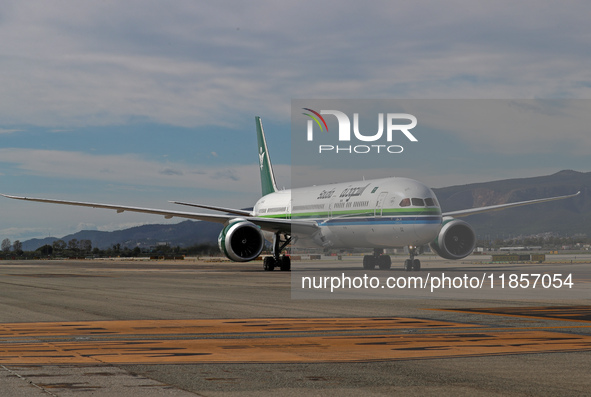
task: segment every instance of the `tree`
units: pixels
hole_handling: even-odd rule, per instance
[[[53,253],[54,249],[54,247],[48,244],[38,248],[36,251],[43,255],[50,255]]]
[[[92,249],[92,244],[91,240],[84,239],[86,240],[80,240],[79,245],[80,250],[84,252],[90,253],[90,252]]]
[[[66,244],[64,240],[63,240],[60,239],[53,242],[52,247],[54,252],[61,252],[66,248]]]
[[[15,240],[13,244],[13,248],[14,252],[18,255],[22,255],[23,253],[22,246],[22,242],[21,244],[20,240]]]
[[[79,248],[79,244],[78,240],[74,238],[68,241],[68,249],[71,250],[76,250]]]
[[[3,240],[1,244],[1,248],[3,252],[7,253],[9,252],[12,245],[11,240],[7,238]]]

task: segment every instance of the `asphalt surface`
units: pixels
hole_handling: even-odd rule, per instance
[[[69,260],[59,261],[0,261],[0,396],[81,396],[137,396],[386,395],[546,396],[591,395],[591,299],[587,287],[591,285],[590,256],[548,258],[556,263],[536,264],[490,264],[478,256],[459,263],[424,257],[420,275],[456,272],[481,279],[494,278],[494,289],[485,293],[480,288],[407,297],[391,293],[377,297],[362,289],[302,299],[298,292],[301,274],[324,275],[319,269],[331,268],[335,273],[363,277],[357,269],[357,260],[293,262],[294,272],[263,272],[261,263],[238,264],[192,260],[178,261]],[[578,290],[563,289],[559,300],[552,294],[519,287],[517,299],[509,288],[501,289],[498,276],[522,273],[560,275],[572,274]],[[405,277],[411,275],[395,268],[389,271],[366,272],[371,277]],[[402,265],[403,257],[394,259],[393,266]]]

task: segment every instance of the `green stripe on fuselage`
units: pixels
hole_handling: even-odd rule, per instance
[[[428,215],[441,215],[441,211],[437,208],[425,208],[427,209],[416,208],[410,209],[400,208],[391,209],[375,210],[366,210],[362,212],[358,210],[338,211],[332,211],[330,214],[332,218],[339,217],[346,217],[353,216],[357,217],[372,216],[397,216],[404,216],[417,215],[421,216]],[[286,214],[287,213],[259,215],[258,216],[265,218],[288,219],[319,219],[329,218],[329,211],[323,211],[321,212],[309,212]]]

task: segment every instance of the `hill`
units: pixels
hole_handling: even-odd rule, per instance
[[[200,243],[217,243],[217,238],[222,228],[220,224],[187,220],[176,224],[156,224],[139,226],[127,229],[109,232],[85,230],[60,238],[66,242],[72,239],[92,241],[92,246],[102,249],[109,248],[119,243],[123,247],[135,248],[133,247],[148,248],[154,246],[161,242],[165,242],[173,246],[185,247]],[[59,238],[49,237],[42,239],[34,239],[23,242],[23,250],[32,251],[46,244],[50,245]]]
[[[503,180],[434,189],[444,212],[469,208],[571,194],[581,191],[580,195],[571,199],[516,208],[476,215],[465,218],[474,228],[480,237],[488,236],[492,238],[536,234],[546,232],[552,232],[564,235],[584,234],[591,235],[591,172],[583,173],[569,170],[565,170],[549,176]]]

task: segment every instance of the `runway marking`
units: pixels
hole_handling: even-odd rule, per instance
[[[282,363],[355,362],[440,358],[551,352],[591,351],[591,336],[536,330],[482,330],[469,324],[408,318],[344,318],[269,319],[101,321],[50,323],[22,323],[0,324],[0,365],[31,364],[112,364],[233,363]],[[417,330],[422,333],[408,333]]]
[[[489,308],[452,309],[442,309],[440,310],[449,311],[462,312],[478,314],[486,314],[508,316],[545,319],[546,320],[558,320],[584,322],[591,322],[591,306],[585,305],[577,306],[551,306],[529,307],[511,307]]]
[[[0,345],[0,363],[4,365],[27,364],[94,364],[98,363],[117,364],[228,363],[272,363],[357,362],[418,359],[550,352],[591,351],[591,336],[566,334],[543,331],[522,331],[516,332],[455,333],[449,334],[397,335],[345,336],[278,338],[164,340],[160,341],[148,340],[141,341],[133,340],[110,342],[74,342],[7,344]]]
[[[195,334],[225,334],[234,333],[238,334],[266,332],[299,332],[312,331],[394,329],[450,327],[474,327],[478,325],[410,318],[386,317],[384,318],[275,318],[253,319],[213,319],[191,320],[152,320],[118,321],[53,322],[23,323],[10,323],[0,324],[0,337],[30,337],[72,335],[114,335]]]

